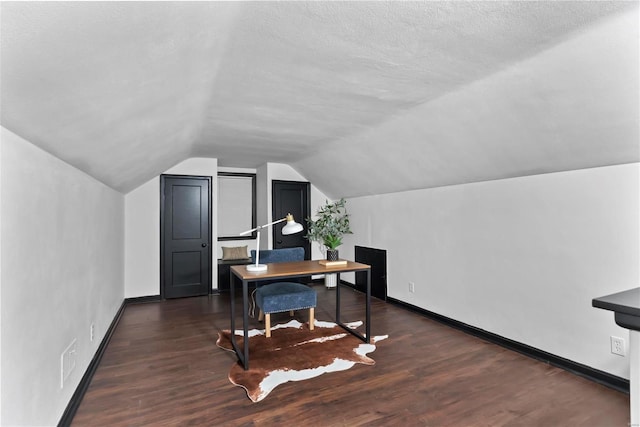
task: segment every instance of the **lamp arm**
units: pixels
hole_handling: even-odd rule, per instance
[[[280,219],[264,225],[259,226],[249,230],[240,233],[240,235],[246,235],[251,233],[255,231],[258,231],[262,229],[270,226],[287,220],[286,216],[285,218]]]
[[[240,233],[240,235],[246,235],[251,233],[255,231],[257,231],[256,252],[256,264],[255,262],[256,268],[259,264],[260,241],[261,230],[270,226],[287,220],[287,217],[280,219],[264,225],[259,226],[249,230]]]
[[[285,217],[264,225],[259,226],[243,232],[239,235],[245,235],[257,231],[255,265],[251,264],[246,267],[249,272],[261,272],[267,270],[267,265],[263,265],[259,264],[260,248],[260,240],[261,230],[281,222],[287,221],[287,225],[283,226],[282,233],[283,235],[287,235],[297,233],[303,230],[303,226],[295,221],[293,216],[289,212]]]

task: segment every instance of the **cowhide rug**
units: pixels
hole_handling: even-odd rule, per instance
[[[231,367],[229,375],[230,382],[246,389],[248,397],[254,402],[258,402],[265,398],[276,386],[291,381],[299,381],[316,377],[324,373],[346,370],[358,363],[369,365],[375,364],[374,360],[365,355],[375,350],[375,343],[389,337],[385,336],[371,337],[371,344],[367,344],[334,323],[315,320],[315,329],[311,332],[308,327],[295,320],[272,327],[272,338],[266,338],[263,330],[254,329],[249,331],[249,370],[245,371],[239,361]],[[233,351],[230,340],[230,330],[219,332],[218,346],[226,350]],[[242,349],[243,343],[243,330],[237,330],[237,343]],[[346,325],[356,329],[363,322],[355,322]]]

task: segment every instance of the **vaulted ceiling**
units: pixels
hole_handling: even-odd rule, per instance
[[[1,2],[1,125],[123,193],[129,191],[188,157],[214,157],[222,167],[256,167],[267,162],[289,163],[331,197],[357,196],[639,161],[638,138],[638,2],[517,1],[435,2]]]

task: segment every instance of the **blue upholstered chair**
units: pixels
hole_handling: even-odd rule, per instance
[[[268,339],[271,335],[271,323],[270,314],[273,313],[289,311],[292,316],[295,310],[309,309],[309,326],[310,330],[314,330],[314,310],[317,303],[317,293],[310,287],[300,283],[294,282],[268,281],[270,282],[258,282],[255,295],[257,305],[260,310],[259,317],[260,322],[264,315],[265,326],[265,334]],[[301,261],[304,260],[304,249],[299,247],[282,249],[266,250],[260,250],[260,262],[267,264],[271,263]],[[252,262],[255,262],[255,250],[251,251]]]
[[[304,248],[300,247],[295,247],[291,248],[287,248],[268,250],[260,250],[260,263],[270,263],[289,262],[300,261],[304,260]],[[255,259],[256,251],[251,249],[251,258],[253,263],[255,263]]]

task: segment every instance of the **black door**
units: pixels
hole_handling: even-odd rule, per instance
[[[162,298],[170,298],[206,295],[211,288],[211,205],[210,200],[211,178],[173,175],[161,175],[161,281],[160,292]]]
[[[280,181],[274,180],[272,183],[272,217],[274,221],[278,219],[283,218],[289,213],[293,215],[296,222],[300,223],[305,228],[302,232],[291,235],[282,235],[282,229],[286,223],[277,224],[273,226],[273,249],[296,247],[303,247],[305,250],[305,259],[311,259],[311,246],[309,241],[303,237],[307,234],[307,224],[305,220],[310,216],[310,184],[307,182],[285,181]]]
[[[361,263],[366,264],[371,266],[371,294],[372,296],[386,301],[387,292],[386,273],[386,250],[372,248],[359,246],[355,246],[355,261]],[[356,272],[356,289],[366,293],[366,272]]]

